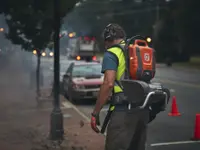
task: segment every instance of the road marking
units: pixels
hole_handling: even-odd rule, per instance
[[[173,93],[175,92],[175,89],[170,89],[170,92]]]
[[[103,108],[102,107],[101,112],[107,112],[109,108]]]
[[[88,117],[83,113],[74,105],[68,101],[62,103],[65,107],[69,107],[72,108],[80,115],[88,122],[90,122],[90,118]]]
[[[199,143],[200,143],[200,141],[178,141],[176,142],[172,142],[158,143],[150,144],[151,147],[162,146],[175,145],[186,144]]]
[[[155,80],[159,80],[161,82],[172,84],[178,85],[185,86],[193,88],[200,88],[200,85],[196,85],[191,83],[187,83],[176,81],[169,80],[167,79],[163,79],[155,78]]]
[[[80,115],[89,123],[90,123],[90,118],[88,117],[83,113],[73,104],[67,100],[66,101],[66,102],[61,103],[65,106],[64,107],[70,108],[68,107],[72,108]],[[106,133],[102,134],[105,136],[106,136]],[[100,130],[100,129],[98,126],[99,130]]]
[[[63,117],[66,118],[71,118],[71,115],[69,114],[64,114]]]
[[[61,104],[63,104],[65,108],[72,108],[72,107],[68,102],[64,102]]]

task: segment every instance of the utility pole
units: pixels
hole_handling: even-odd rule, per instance
[[[156,0],[156,22],[158,22],[160,17],[160,9],[159,0]]]
[[[60,73],[60,56],[59,49],[60,51],[59,40],[60,39],[59,37],[61,21],[60,18],[60,0],[54,0],[54,32],[54,71],[54,97],[53,106],[54,106],[53,110],[51,114],[51,122],[50,135],[50,139],[53,140],[63,140],[64,131],[63,126],[63,115],[60,108],[59,96],[60,88],[60,83],[59,79]]]

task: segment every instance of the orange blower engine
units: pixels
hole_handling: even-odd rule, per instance
[[[153,48],[149,47],[146,41],[142,36],[138,35],[127,40],[124,53],[125,54],[126,62],[126,74],[127,74],[129,79],[135,80],[139,80],[148,82],[152,79],[154,78],[156,70],[156,64],[155,51]]]

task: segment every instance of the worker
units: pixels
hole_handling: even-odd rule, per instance
[[[125,71],[125,58],[119,45],[120,43],[121,47],[125,46],[126,34],[122,27],[116,24],[110,24],[106,26],[106,27],[103,33],[106,51],[104,55],[102,66],[102,73],[104,73],[104,80],[101,86],[98,98],[97,99],[96,105],[91,115],[91,127],[94,131],[98,133],[100,132],[96,125],[100,125],[99,118],[99,114],[102,108],[107,102],[109,95],[113,92],[111,104],[112,102],[115,106],[115,109],[114,109],[109,122],[107,129],[106,141],[105,146],[105,150],[145,150],[146,136],[147,130],[147,126],[149,119],[149,109],[138,109],[138,106],[133,106],[130,108],[128,108],[123,91],[118,84],[123,75]]]

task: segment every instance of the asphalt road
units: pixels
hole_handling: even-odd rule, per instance
[[[170,112],[171,102],[168,106],[167,110],[159,114],[155,121],[149,124],[148,136],[148,140],[147,144],[148,146],[148,150],[156,150],[160,149],[165,150],[200,150],[200,143],[196,142],[192,144],[190,140],[193,136],[194,131],[195,115],[200,112],[200,99],[198,94],[200,93],[200,71],[196,70],[175,68],[168,68],[163,65],[158,65],[157,70],[156,76],[153,82],[160,82],[170,89],[172,96],[176,96],[178,108],[182,116],[176,117],[172,117],[168,116],[168,112]],[[43,69],[44,76],[46,81],[51,82],[53,78],[51,69],[53,64],[52,60],[47,59],[43,59],[42,65]],[[76,106],[85,116],[89,117],[93,109],[95,103],[88,100],[84,100],[82,104],[76,105]],[[105,116],[108,106],[105,106],[101,113],[101,121],[102,123]],[[63,64],[69,63],[69,61],[62,59]]]
[[[170,112],[171,104],[170,104],[165,112],[159,114],[155,121],[149,124],[148,137],[148,150],[156,150],[160,149],[165,150],[200,150],[200,143],[189,143],[191,138],[193,137],[194,130],[195,116],[198,113],[200,113],[200,100],[199,96],[200,88],[200,71],[182,70],[175,68],[168,68],[163,66],[157,67],[157,74],[155,78],[155,82],[161,82],[167,87],[171,90],[172,96],[176,96],[178,108],[182,116],[176,117],[172,117],[168,116],[168,112]],[[93,104],[87,104],[83,105],[79,105],[77,106],[86,116],[90,116],[90,112],[91,113],[94,106]],[[107,106],[106,106],[101,113],[101,123],[106,115]],[[187,141],[184,145],[183,142]]]

